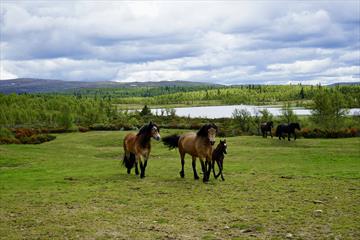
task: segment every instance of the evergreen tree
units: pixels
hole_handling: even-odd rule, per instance
[[[149,106],[145,105],[139,114],[141,116],[145,116],[152,115],[151,110],[147,107]]]

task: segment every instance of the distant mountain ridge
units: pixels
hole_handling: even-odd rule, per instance
[[[360,85],[360,82],[341,82],[337,83],[334,83],[327,86],[338,86],[353,85]]]
[[[226,85],[201,82],[179,81],[142,82],[123,82],[101,81],[96,82],[76,81],[51,80],[49,79],[22,78],[16,78],[18,79],[0,80],[0,93],[8,94],[15,93],[42,93],[63,92],[81,89],[106,88],[121,88],[144,87],[178,86],[182,87],[205,86],[224,86]],[[340,86],[347,85],[360,85],[360,82],[341,82],[339,83],[334,83],[326,86],[334,87],[340,85]],[[239,85],[231,85],[234,86],[241,86]],[[254,84],[257,85],[262,85],[260,84]]]
[[[213,86],[220,85],[218,84],[205,83],[199,82],[177,81],[144,82],[126,82],[126,83],[106,81],[96,82],[74,81],[52,80],[46,79],[24,78],[16,78],[18,79],[2,80],[0,82],[0,93],[8,94],[13,93],[42,93],[61,92],[74,90],[78,89],[97,88],[120,88],[143,87],[150,87],[173,86],[207,86],[205,85]]]

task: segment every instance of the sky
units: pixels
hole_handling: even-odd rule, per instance
[[[17,1],[0,0],[0,80],[25,77],[77,81],[118,81],[118,82],[179,80],[231,84],[329,84],[337,82],[360,82],[360,1],[345,0],[339,1],[173,1],[68,1],[51,1],[35,0]]]

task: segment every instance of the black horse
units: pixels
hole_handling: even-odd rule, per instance
[[[261,123],[260,128],[261,128],[262,136],[265,138],[267,138],[268,131],[270,134],[271,138],[273,138],[272,131],[273,126],[273,122],[271,121],[265,123]]]
[[[216,180],[221,174],[221,178],[223,181],[225,180],[223,176],[222,169],[223,171],[223,166],[224,154],[227,154],[227,148],[226,139],[223,140],[225,141],[220,140],[220,142],[214,150],[213,149],[212,156],[212,165],[213,173]],[[215,160],[217,164],[219,169],[219,173],[217,174],[215,174]]]
[[[294,136],[294,140],[296,140],[296,136],[295,129],[300,130],[301,130],[299,123],[290,123],[289,125],[283,124],[277,126],[276,132],[276,136],[280,138],[278,139],[281,140],[281,138],[285,139],[285,136],[283,136],[284,133],[287,134],[288,138],[288,141],[290,141],[291,134],[295,135]]]

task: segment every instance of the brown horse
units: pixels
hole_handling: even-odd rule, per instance
[[[218,129],[218,127],[214,124],[206,124],[200,128],[200,129],[197,133],[193,132],[186,133],[181,135],[173,135],[163,138],[163,143],[171,149],[178,147],[181,159],[182,168],[180,172],[180,175],[183,179],[185,175],[184,173],[185,155],[186,154],[192,155],[192,166],[194,174],[194,179],[199,179],[196,169],[196,158],[199,158],[200,160],[203,173],[203,181],[206,182],[209,180],[211,168],[212,151],[212,147],[215,143],[215,139]],[[206,160],[204,163],[204,159]]]
[[[223,176],[222,169],[223,171],[223,166],[224,154],[227,154],[227,148],[226,139],[223,140],[225,141],[220,140],[220,142],[214,150],[212,154],[212,166],[214,178],[217,179],[221,174],[221,178],[223,181],[225,180]],[[219,173],[217,174],[215,174],[215,161],[217,164],[219,169]]]
[[[130,174],[131,170],[135,164],[135,174],[137,175],[139,174],[138,167],[138,162],[140,162],[140,171],[141,169],[140,177],[143,178],[145,177],[145,171],[151,148],[150,142],[151,138],[159,141],[161,138],[159,133],[160,131],[157,125],[151,122],[149,124],[142,127],[137,134],[133,133],[130,133],[126,135],[123,142],[124,154],[123,164],[127,169],[127,173]],[[144,164],[142,161],[143,158]]]

